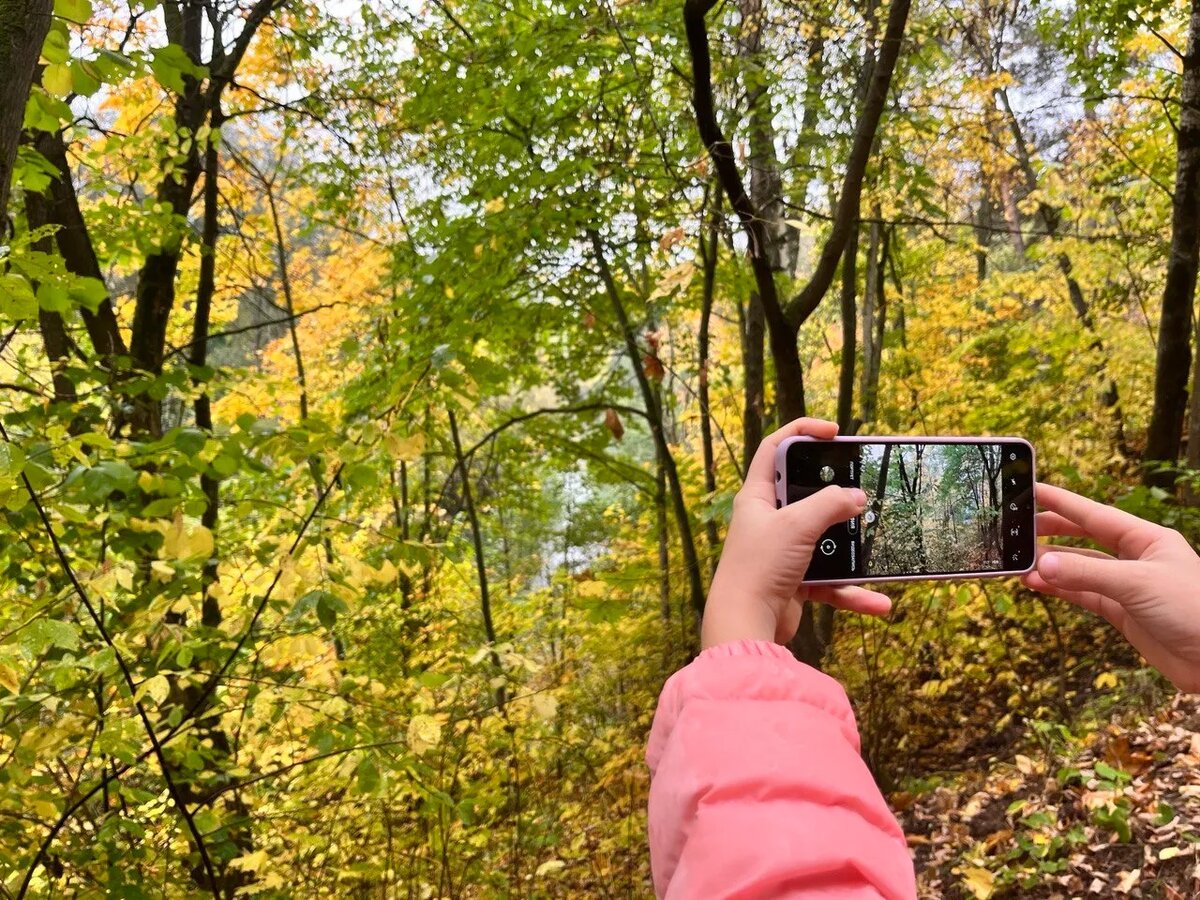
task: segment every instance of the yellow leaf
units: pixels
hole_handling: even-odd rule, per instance
[[[558,701],[553,695],[547,694],[538,694],[533,697],[531,702],[535,713],[542,719],[548,721],[554,719],[557,713]]]
[[[163,555],[169,558],[184,560],[193,558],[208,559],[213,553],[215,546],[213,535],[209,529],[201,525],[189,526],[184,523],[181,513],[177,513],[171,525],[166,528],[164,534]]]
[[[146,696],[151,697],[157,705],[163,704],[169,696],[170,690],[170,684],[165,675],[158,674],[144,681],[138,689],[135,698],[140,699]]]
[[[385,447],[394,460],[412,460],[419,456],[424,451],[426,442],[424,434],[417,434],[406,436],[402,436],[394,434],[387,434],[384,439]]]
[[[20,689],[20,681],[15,671],[10,667],[6,665],[0,664],[0,685],[7,689],[13,694],[19,693]]]
[[[264,849],[244,855],[231,861],[230,865],[235,868],[248,872],[258,872],[268,860],[268,852]]]
[[[155,560],[150,563],[151,572],[153,579],[164,583],[172,580],[175,576],[175,572],[172,566],[160,560]]]
[[[970,867],[962,870],[963,884],[977,900],[989,900],[995,889],[995,875],[988,870],[980,867]]]
[[[416,715],[410,721],[407,734],[409,747],[414,753],[422,754],[429,749],[436,747],[440,743],[442,729],[440,724],[435,718],[425,715]]]
[[[506,200],[502,197],[497,197],[485,203],[485,211],[490,214],[498,213],[504,209],[506,205]]]
[[[1118,679],[1115,673],[1111,672],[1103,672],[1096,677],[1094,683],[1095,689],[1115,689],[1118,685]]]
[[[559,859],[553,859],[539,865],[535,873],[535,877],[541,877],[561,871],[566,866],[565,862]]]

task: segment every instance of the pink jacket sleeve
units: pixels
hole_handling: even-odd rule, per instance
[[[646,755],[652,774],[649,803],[649,840],[655,892],[661,898],[805,897],[869,898],[915,898],[914,868],[902,833],[861,758],[855,721],[843,688],[833,679],[793,659],[786,648],[763,641],[738,641],[710,648],[667,681],[659,700]]]

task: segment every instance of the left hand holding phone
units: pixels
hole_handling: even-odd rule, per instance
[[[824,602],[838,608],[873,615],[886,615],[892,603],[885,594],[855,586],[818,586],[801,584],[819,539],[826,530],[863,512],[867,498],[861,489],[830,486],[805,499],[777,510],[774,487],[775,451],[785,438],[802,435],[823,439],[834,438],[838,429],[835,423],[803,417],[788,424],[762,441],[751,463],[746,480],[734,500],[732,521],[706,603],[701,635],[703,648],[735,640],[764,640],[787,643],[796,633],[804,601]]]

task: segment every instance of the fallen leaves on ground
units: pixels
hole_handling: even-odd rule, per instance
[[[1200,697],[1178,695],[1156,714],[1135,725],[1109,724],[1080,739],[994,761],[986,773],[958,777],[914,797],[911,792],[892,795],[913,854],[921,898],[1068,898],[1094,896],[1165,898],[1200,897]]]

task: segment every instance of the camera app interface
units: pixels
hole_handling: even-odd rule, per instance
[[[788,503],[799,500],[830,484],[859,487],[867,494],[867,506],[862,515],[832,528],[823,535],[806,576],[807,580],[985,573],[1025,568],[1033,556],[1033,475],[1030,449],[1021,442],[969,443],[804,443],[791,445],[788,455]]]

